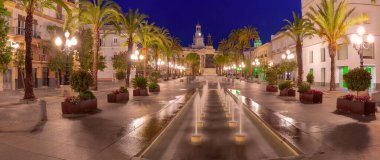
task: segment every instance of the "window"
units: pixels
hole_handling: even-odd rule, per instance
[[[325,52],[326,51],[325,48],[321,48],[321,53],[320,51],[321,55],[321,62],[325,62],[326,61],[326,57]]]
[[[363,52],[363,58],[366,59],[372,59],[376,58],[374,57],[375,53],[374,55],[375,51],[374,46],[375,46],[374,44],[370,44],[368,49],[364,49]]]
[[[309,54],[309,63],[313,63],[313,51],[310,51]]]
[[[344,60],[348,59],[348,47],[345,43],[344,45],[339,45],[338,54],[338,60]]]
[[[116,38],[113,38],[113,43],[118,43],[118,38],[114,37]]]

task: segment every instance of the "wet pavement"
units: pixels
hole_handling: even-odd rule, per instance
[[[70,159],[77,160],[87,159],[91,160],[116,159],[129,159],[136,155],[148,145],[152,139],[165,125],[170,119],[184,104],[188,98],[188,94],[200,82],[182,82],[178,79],[160,83],[161,92],[147,97],[132,97],[128,103],[124,104],[111,104],[106,102],[106,95],[115,89],[119,88],[120,84],[105,84],[100,86],[104,87],[95,93],[98,100],[98,106],[103,112],[86,117],[69,119],[61,117],[61,108],[60,104],[64,99],[58,90],[52,90],[46,93],[38,89],[37,94],[47,96],[42,96],[47,102],[48,122],[39,122],[39,107],[35,104],[6,105],[0,107],[0,159],[13,159],[17,160],[32,159]],[[13,98],[17,99],[20,95]]]
[[[375,116],[366,117],[346,114],[341,114],[336,112],[336,98],[342,94],[338,92],[325,92],[322,104],[303,104],[298,101],[298,97],[279,97],[277,93],[269,93],[265,92],[265,84],[250,83],[235,80],[234,84],[229,84],[228,88],[236,89],[240,91],[244,102],[250,110],[254,112],[286,139],[300,150],[304,154],[297,159],[339,159],[377,160],[380,154],[380,123]]]
[[[190,140],[195,131],[195,107],[194,103],[199,103],[194,97],[179,116],[169,127],[162,136],[157,139],[150,148],[141,155],[142,158],[151,159],[187,159],[206,160],[213,159],[226,160],[230,159],[233,160],[237,159],[241,160],[248,159],[263,159],[285,157],[294,155],[288,148],[273,138],[269,133],[254,124],[251,116],[245,112],[241,112],[242,118],[239,122],[239,107],[232,99],[230,100],[233,111],[235,120],[242,124],[242,134],[248,138],[244,144],[237,144],[234,139],[234,135],[239,134],[239,125],[234,128],[229,128],[228,123],[232,117],[227,119],[224,109],[224,102],[229,102],[224,100],[224,93],[217,90],[217,83],[210,82],[208,86],[209,90],[202,90],[201,95],[207,97],[204,99],[205,105],[205,117],[201,119],[204,123],[203,127],[198,128],[199,134],[202,138],[202,142],[198,145],[192,144]]]

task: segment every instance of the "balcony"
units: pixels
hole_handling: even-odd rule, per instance
[[[17,35],[24,36],[25,34],[25,28],[17,27],[11,27],[9,31],[9,34],[12,35]],[[41,32],[35,31],[33,31],[33,38],[41,39]]]

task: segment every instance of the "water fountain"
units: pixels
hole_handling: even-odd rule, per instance
[[[246,141],[246,135],[243,133],[242,128],[243,122],[242,122],[243,106],[242,102],[239,100],[238,104],[239,110],[239,131],[236,135],[235,133],[235,140],[236,144],[244,144]]]
[[[231,119],[228,123],[228,126],[231,128],[235,128],[237,125],[237,121],[235,119],[234,114],[235,110],[233,97],[232,99],[230,96],[229,102],[230,100],[229,104],[230,104],[229,106],[231,115]]]
[[[198,92],[194,100],[193,106],[194,108],[194,124],[195,122],[194,129],[194,133],[191,137],[191,143],[195,145],[199,144],[200,142],[201,144],[202,139],[201,135],[198,132],[198,128],[200,123],[199,118],[199,110],[200,105],[199,105],[201,102],[201,98],[198,91],[196,92]],[[203,123],[202,124],[203,126]]]
[[[227,109],[226,117],[228,118],[232,118],[231,107],[231,99],[229,98],[227,98],[227,94],[225,91],[225,98],[226,104],[225,102]]]

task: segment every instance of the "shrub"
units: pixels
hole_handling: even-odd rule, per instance
[[[269,85],[277,85],[278,82],[277,75],[278,74],[276,70],[274,69],[268,69],[267,73],[266,74],[266,81],[267,81]]]
[[[151,89],[156,89],[160,86],[156,83],[152,82],[148,84],[148,88]]]
[[[358,96],[359,91],[364,91],[370,87],[371,81],[372,78],[370,73],[365,70],[361,68],[356,68],[352,70],[351,70],[346,74],[343,77],[347,85],[347,88],[353,91],[356,91]]]
[[[369,102],[370,101],[370,97],[368,96],[356,96],[355,99],[357,101],[365,102]]]
[[[116,95],[121,93],[120,92],[119,90],[118,90],[116,90],[111,93]]]
[[[279,85],[279,88],[280,90],[289,89],[293,87],[293,82],[288,80],[283,82]]]
[[[298,92],[303,93],[304,93],[310,90],[311,88],[309,83],[304,83],[306,82],[302,83],[302,84],[298,86]]]
[[[78,70],[80,71],[73,71],[70,76],[70,85],[73,90],[80,93],[84,92],[89,90],[89,87],[93,85],[93,79],[92,75],[88,72],[83,70]]]
[[[65,100],[65,102],[71,103],[74,104],[79,104],[80,100],[79,97],[73,96],[69,97],[68,96]]]
[[[133,88],[138,89],[142,89],[147,87],[147,79],[143,77],[137,77],[132,80],[132,84]]]
[[[160,72],[155,71],[154,73],[153,71],[149,77],[150,81],[153,82],[157,83],[159,78],[160,78],[161,74],[160,76]]]
[[[125,87],[120,87],[119,91],[121,92],[119,93],[128,93],[128,89]]]
[[[344,95],[342,98],[346,100],[353,100],[355,96],[351,94],[346,94],[348,95]]]
[[[87,100],[96,99],[95,95],[90,91],[83,91],[85,92],[81,92],[79,95],[79,99],[82,100]]]
[[[311,72],[307,75],[306,79],[307,77],[307,81],[309,84],[313,84],[314,82],[314,76]]]
[[[115,77],[116,75],[116,79],[119,80],[124,80],[126,77],[126,72],[124,71],[117,71]]]
[[[308,94],[322,94],[323,96],[323,92],[318,90],[314,90],[312,89],[305,92]]]

